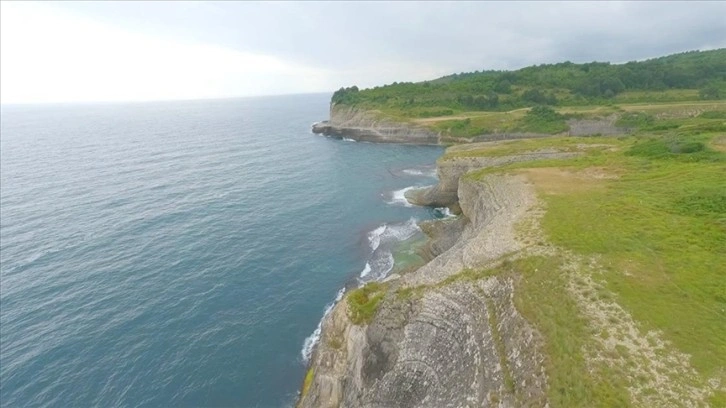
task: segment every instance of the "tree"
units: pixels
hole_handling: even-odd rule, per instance
[[[707,100],[719,99],[720,97],[719,89],[712,85],[706,87],[701,89],[699,93],[699,97],[702,99]]]

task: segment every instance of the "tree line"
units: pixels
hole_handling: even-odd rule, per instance
[[[481,71],[449,75],[435,80],[415,83],[403,82],[361,90],[356,86],[340,89],[333,94],[332,103],[397,108],[404,111],[415,108],[442,107],[466,110],[501,110],[529,106],[574,103],[605,103],[621,93],[628,91],[661,91],[683,89],[698,90],[698,97],[705,99],[718,99],[726,97],[726,49],[708,51],[693,51],[642,61],[635,61],[622,64],[612,64],[607,62],[542,64],[513,71]]]

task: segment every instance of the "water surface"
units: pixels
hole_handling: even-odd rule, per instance
[[[433,217],[431,210],[406,206],[400,197],[403,187],[435,183],[430,173],[441,148],[355,143],[330,139],[310,134],[310,124],[327,117],[329,95],[294,96],[202,101],[86,105],[2,106],[0,137],[0,399],[2,406],[210,406],[279,407],[291,404],[306,370],[300,350],[321,319],[324,308],[346,283],[354,282],[368,266],[368,279],[385,273],[391,242],[416,232],[411,220]],[[384,230],[374,251],[375,231]]]

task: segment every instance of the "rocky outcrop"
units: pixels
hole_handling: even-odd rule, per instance
[[[379,111],[371,110],[365,110],[345,105],[331,103],[329,120],[316,123],[312,126],[313,133],[320,134],[340,139],[344,138],[359,141],[387,143],[418,144],[451,144],[488,142],[506,140],[525,139],[549,137],[554,135],[543,133],[515,132],[499,133],[488,133],[473,137],[456,137],[438,132],[418,123],[397,121],[384,116]],[[618,115],[612,115],[605,118],[595,119],[572,119],[567,121],[569,130],[566,134],[572,136],[615,135],[628,133],[628,129],[620,128],[615,125]]]
[[[357,141],[414,144],[439,144],[440,140],[439,134],[434,132],[427,128],[411,124],[398,122],[383,118],[374,111],[366,111],[343,105],[331,104],[329,120],[314,124],[312,129],[313,133],[339,138],[345,138]]]
[[[546,406],[546,376],[544,372],[541,336],[518,312],[513,303],[516,275],[504,275],[475,280],[450,278],[469,268],[481,268],[522,247],[515,237],[514,225],[536,202],[535,192],[522,175],[489,175],[478,181],[461,177],[464,171],[457,167],[440,167],[439,174],[445,182],[458,184],[453,192],[463,212],[458,219],[426,224],[421,228],[433,238],[429,248],[433,260],[419,269],[387,282],[389,289],[373,321],[365,326],[355,325],[347,318],[347,301],[339,302],[323,322],[321,340],[311,360],[312,381],[298,403],[298,407],[413,407]],[[455,169],[456,175],[448,174]]]
[[[629,133],[629,129],[617,127],[616,124],[618,117],[617,115],[611,115],[607,117],[598,119],[577,119],[569,120],[567,123],[570,129],[568,134],[571,136],[586,136],[599,135],[606,136],[619,135]]]
[[[372,325],[363,328],[350,325],[345,318],[344,303],[339,304],[327,320],[323,331],[343,333],[347,341],[337,350],[322,345],[316,356],[314,381],[299,403],[299,407],[414,407],[545,406],[546,379],[542,367],[543,356],[539,350],[540,337],[518,313],[512,304],[513,279],[492,277],[475,283],[457,282],[442,288],[428,291],[419,299],[385,302]]]
[[[453,247],[460,238],[468,223],[467,217],[456,217],[452,218],[439,220],[423,221],[418,224],[421,230],[426,234],[429,239],[423,249],[425,258],[429,261]]]
[[[544,149],[527,153],[494,157],[454,157],[438,161],[437,168],[439,183],[431,188],[409,190],[406,194],[406,198],[413,204],[424,206],[447,207],[454,205],[458,202],[458,190],[460,177],[470,171],[477,169],[501,166],[512,163],[537,160],[572,157],[581,153],[562,152],[554,149]],[[450,148],[451,153],[464,149],[474,149],[488,144],[470,145]]]

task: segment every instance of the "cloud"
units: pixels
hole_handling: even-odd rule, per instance
[[[217,97],[316,91],[325,86],[326,71],[297,64],[291,64],[278,57],[236,50],[212,44],[180,42],[127,31],[89,20],[52,11],[33,4],[18,3],[9,4],[3,3],[0,70],[2,86],[0,93],[3,103],[82,101],[179,99]]]
[[[105,92],[130,98],[173,98],[327,91],[354,84],[364,88],[396,81],[419,81],[452,73],[488,69],[514,69],[539,63],[602,61],[623,62],[690,50],[726,47],[726,2],[605,2],[166,2],[61,2],[43,5],[43,16],[30,30],[4,11],[26,5],[3,2],[3,31],[16,20],[14,29],[47,39],[29,44],[56,58],[27,56],[15,51],[15,71],[32,72],[39,85],[28,79],[23,86],[39,93],[58,85],[62,77],[89,84],[88,98]],[[39,19],[40,5],[27,6],[26,18]],[[43,42],[48,41],[74,58],[64,58]],[[58,94],[79,91],[70,84]],[[7,59],[3,34],[3,72]],[[29,43],[23,39],[18,47],[27,48]],[[98,58],[88,59],[88,49]],[[27,63],[42,67],[34,71]],[[68,41],[78,42],[74,47],[68,47]]]

